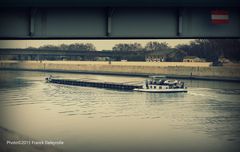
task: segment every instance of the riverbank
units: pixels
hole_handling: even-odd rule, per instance
[[[58,72],[65,72],[84,73],[97,74],[130,75],[138,76],[159,75],[165,75],[166,77],[173,78],[193,79],[212,80],[235,81],[240,81],[240,67],[218,67],[210,66],[210,63],[195,63],[173,62],[165,63],[159,62],[109,62],[87,61],[0,61],[0,69],[15,70],[28,70],[35,71]]]

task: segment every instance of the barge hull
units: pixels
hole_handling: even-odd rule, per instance
[[[92,82],[79,80],[75,80],[59,79],[49,79],[51,80],[46,81],[50,83],[61,84],[68,85],[79,86],[92,87],[101,88],[105,88],[121,90],[133,90],[137,88],[138,88],[142,87],[138,85],[133,85],[121,83],[104,82]]]

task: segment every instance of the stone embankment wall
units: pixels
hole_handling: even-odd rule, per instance
[[[52,71],[75,72],[99,73],[118,74],[141,75],[165,75],[174,77],[197,78],[205,78],[227,79],[240,79],[240,67],[217,67],[211,66],[210,67],[211,63],[195,63],[173,62],[124,62],[102,62],[80,61],[0,61],[0,69],[5,69],[28,70]]]

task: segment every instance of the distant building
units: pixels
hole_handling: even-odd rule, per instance
[[[186,56],[183,60],[183,62],[205,62],[207,61],[203,58],[201,58],[194,56]]]
[[[151,53],[146,56],[145,60],[148,62],[180,62],[182,61],[184,56],[186,56],[186,53],[183,51],[182,51],[175,49],[168,49],[170,50],[166,50],[156,51]]]
[[[230,63],[232,62],[228,59],[224,57],[221,57],[217,60],[221,63]]]
[[[108,57],[96,57],[95,60],[98,61],[109,61],[111,59]]]
[[[146,62],[165,62],[165,57],[157,55],[155,55],[151,56],[146,57],[146,60],[145,58]]]

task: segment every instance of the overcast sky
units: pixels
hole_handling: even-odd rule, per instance
[[[143,47],[147,42],[151,41],[166,42],[172,47],[176,46],[178,44],[188,44],[193,39],[185,39],[181,40],[177,39],[166,39],[156,40],[158,39],[151,40],[147,39],[149,40],[0,40],[0,48],[22,48],[33,47],[37,47],[50,44],[55,45],[65,44],[80,43],[90,43],[94,44],[97,50],[111,50],[114,45],[118,43],[136,43],[134,42],[140,43]]]

